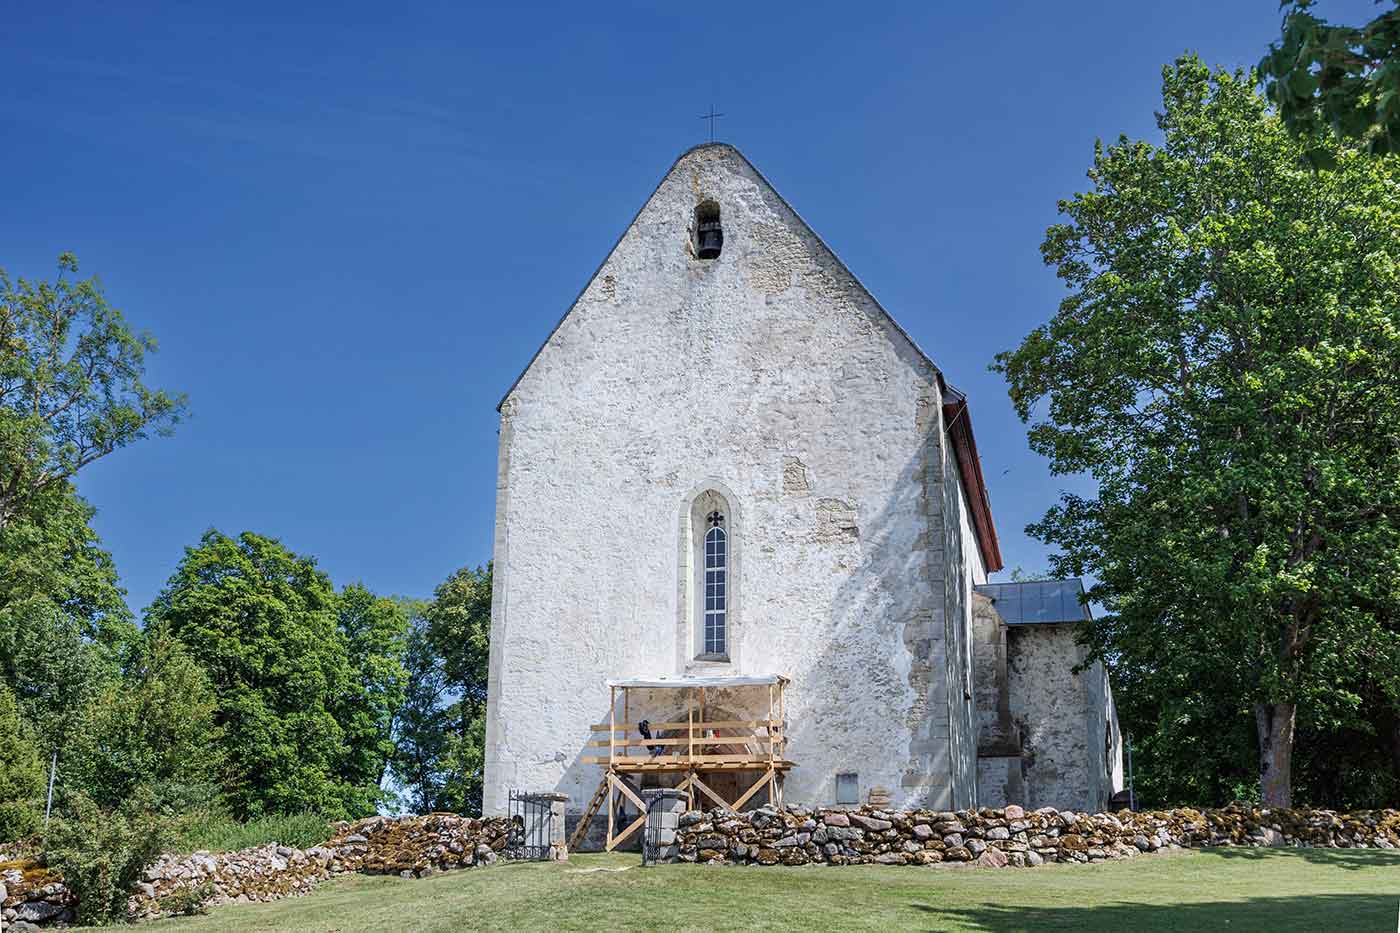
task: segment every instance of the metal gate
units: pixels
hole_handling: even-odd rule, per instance
[[[554,837],[554,819],[551,800],[540,795],[528,793],[521,794],[512,788],[508,794],[508,815],[510,823],[505,853],[508,858],[523,860],[548,860],[551,856],[551,841]]]
[[[642,852],[644,865],[655,864],[662,860],[662,849],[674,843],[674,832],[669,833],[670,837],[663,840],[663,815],[668,811],[659,795],[646,793],[644,790],[643,795],[646,801],[646,821],[643,833]]]

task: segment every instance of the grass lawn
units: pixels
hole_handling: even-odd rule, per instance
[[[243,933],[247,931],[425,931],[490,930],[533,931],[659,930],[694,931],[780,929],[804,930],[1075,931],[1337,931],[1395,931],[1400,913],[1400,853],[1369,850],[1268,850],[1216,849],[1088,865],[1055,865],[1035,869],[893,868],[884,866],[771,868],[677,865],[643,869],[637,854],[579,855],[566,863],[518,863],[454,872],[416,881],[380,876],[349,876],[325,884],[313,895],[273,903],[218,907],[205,917],[162,921],[141,927],[156,933]]]

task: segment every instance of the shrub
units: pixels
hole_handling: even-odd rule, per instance
[[[273,842],[296,848],[306,848],[325,842],[331,835],[329,822],[325,817],[312,813],[270,815],[241,823],[222,811],[205,811],[189,818],[181,830],[177,843],[180,852],[206,851],[213,852],[231,852]]]
[[[215,888],[212,882],[206,881],[197,885],[179,888],[159,900],[161,913],[176,916],[188,916],[208,914],[208,903],[215,893]]]
[[[11,691],[0,686],[0,842],[16,841],[33,834],[38,829],[45,784],[43,761],[32,741],[30,732],[20,717],[14,695]]]
[[[138,791],[128,802],[114,810],[103,810],[84,795],[76,794],[65,800],[61,816],[53,821],[45,841],[44,858],[47,865],[63,874],[65,883],[77,898],[77,914],[80,922],[90,924],[118,922],[127,918],[127,899],[146,866],[170,847],[175,835],[175,821],[169,815],[153,806],[148,792]]]

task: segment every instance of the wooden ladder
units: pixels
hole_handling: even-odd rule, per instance
[[[576,851],[584,840],[591,822],[606,798],[609,784],[607,772],[603,778],[593,797],[585,810],[568,841],[567,846],[570,852]]]

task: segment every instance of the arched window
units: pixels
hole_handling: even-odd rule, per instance
[[[714,480],[707,480],[683,502],[679,525],[679,570],[677,660],[678,670],[706,670],[718,665],[727,665],[729,670],[738,670],[743,639],[742,570],[744,517],[734,494]]]
[[[727,620],[728,600],[727,585],[728,559],[727,534],[724,527],[725,516],[716,509],[707,516],[707,529],[704,540],[704,582],[705,594],[703,650],[706,655],[725,655],[727,651]]]

